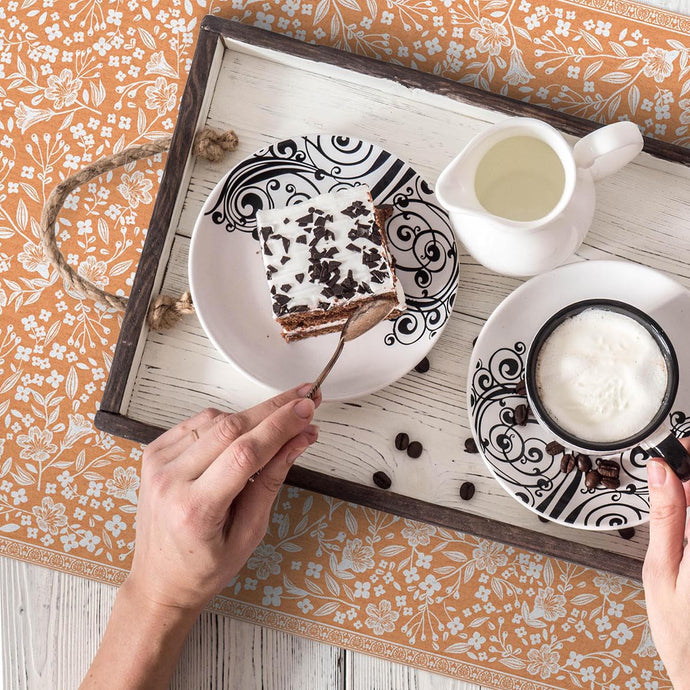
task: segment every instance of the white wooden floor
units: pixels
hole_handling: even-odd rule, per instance
[[[234,620],[227,617],[207,613],[202,616],[190,634],[171,687],[177,690],[196,688],[244,690],[432,690],[479,690],[479,686],[457,681]],[[5,558],[0,558],[0,664],[5,690],[51,690],[76,688],[85,672],[103,633],[117,589],[109,586]]]
[[[171,686],[174,690],[192,688],[260,690],[451,690],[480,690],[478,686],[461,682],[244,623],[214,614],[204,614],[191,632]],[[77,687],[93,656],[106,624],[115,594],[113,587],[0,557],[0,676],[5,690],[57,690]],[[690,15],[690,0],[640,0],[647,4]]]

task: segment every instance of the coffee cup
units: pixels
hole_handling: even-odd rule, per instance
[[[603,299],[590,299],[571,304],[554,314],[541,326],[530,345],[526,361],[525,384],[529,404],[538,422],[564,446],[585,454],[612,455],[640,445],[652,456],[663,457],[682,482],[690,479],[690,455],[671,432],[667,420],[677,393],[679,377],[678,361],[671,341],[656,321],[636,307],[619,301]]]

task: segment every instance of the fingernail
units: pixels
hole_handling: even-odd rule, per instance
[[[306,419],[310,418],[313,414],[314,410],[314,404],[312,400],[304,398],[298,401],[293,408],[296,415],[302,419]]]
[[[298,388],[297,391],[297,395],[300,397],[305,397],[311,388],[312,384],[308,383],[307,383]]]
[[[656,487],[661,487],[665,483],[667,476],[666,468],[659,462],[654,460],[647,463],[648,477],[648,485]]]
[[[292,450],[288,455],[286,459],[286,462],[288,466],[292,465],[301,454],[305,451],[308,446],[299,447]]]
[[[307,437],[310,443],[314,443],[317,439],[319,434],[320,429],[318,425],[311,424],[303,430],[302,434]]]

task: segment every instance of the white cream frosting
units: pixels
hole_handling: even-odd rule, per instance
[[[368,187],[362,185],[333,193],[323,194],[287,208],[262,210],[257,213],[257,224],[267,276],[274,303],[274,319],[301,311],[321,309],[327,311],[348,302],[396,290],[399,297],[403,294],[390,268],[390,258],[386,249],[381,243],[379,231],[375,223],[374,208]]]

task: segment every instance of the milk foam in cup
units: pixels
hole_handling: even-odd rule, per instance
[[[538,395],[548,416],[560,427],[575,437],[597,443],[610,443],[633,437],[648,426],[662,407],[668,384],[668,374],[663,353],[649,330],[638,321],[622,313],[600,308],[589,308],[568,318],[555,328],[542,345],[536,362],[536,378]]]
[[[648,457],[662,457],[682,481],[690,481],[690,455],[670,430],[668,419],[675,401],[679,380],[679,366],[673,345],[664,331],[652,317],[632,305],[609,299],[589,299],[571,304],[553,314],[537,331],[528,349],[525,370],[525,384],[528,401],[536,421],[543,427],[552,441],[558,441],[569,452],[578,452],[603,457],[640,446],[646,450]]]

